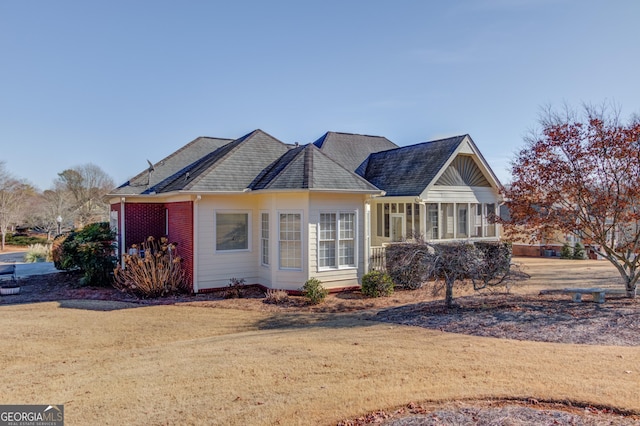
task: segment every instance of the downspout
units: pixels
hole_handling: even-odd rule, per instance
[[[198,234],[199,206],[199,202],[201,199],[201,195],[197,195],[194,201],[193,206],[193,235],[192,239],[193,245],[193,257],[192,286],[194,294],[199,292],[198,284]]]
[[[124,261],[124,256],[127,252],[126,246],[125,229],[125,197],[121,197],[120,204],[120,217],[121,225],[120,229],[121,247],[121,260],[122,268],[126,267],[125,266]]]

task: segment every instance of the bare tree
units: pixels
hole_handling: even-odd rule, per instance
[[[510,246],[504,243],[488,242],[472,244],[465,242],[459,242],[443,244],[432,244],[421,240],[414,243],[391,244],[387,249],[387,270],[396,284],[411,289],[420,288],[426,281],[433,281],[435,290],[440,289],[439,284],[443,284],[445,289],[445,302],[448,308],[453,306],[454,293],[454,287],[471,281],[475,290],[479,290],[494,286],[506,284],[511,276],[511,253]]]
[[[58,178],[56,182],[56,187],[63,189],[70,195],[71,203],[69,210],[73,216],[77,225],[81,227],[91,222],[107,220],[108,216],[109,207],[105,197],[108,192],[113,189],[115,185],[113,179],[104,172],[101,168],[96,165],[90,163],[65,170],[58,174]]]
[[[33,187],[24,181],[21,181],[12,176],[6,169],[4,162],[0,162],[0,232],[1,236],[0,249],[4,252],[7,232],[10,228],[16,226],[21,218],[25,209],[25,201],[27,197],[35,191]]]

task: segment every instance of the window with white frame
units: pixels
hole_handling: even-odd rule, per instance
[[[250,220],[248,212],[215,212],[216,251],[234,251],[249,250]]]
[[[356,267],[356,214],[353,212],[334,212],[329,213],[320,213],[320,218],[318,226],[318,264],[319,268],[351,267]]]
[[[336,213],[321,213],[318,232],[319,245],[318,250],[318,263],[319,267],[336,267]]]
[[[302,219],[300,213],[280,213],[279,218],[279,260],[280,268],[285,269],[302,269]]]
[[[261,263],[264,265],[270,265],[269,252],[269,214],[262,212],[261,215]]]

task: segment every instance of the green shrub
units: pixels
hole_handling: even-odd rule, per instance
[[[53,261],[57,269],[66,270],[79,270],[83,272],[81,283],[85,285],[98,285],[105,286],[111,284],[111,275],[117,262],[114,254],[115,246],[115,235],[107,222],[88,224],[83,228],[56,239],[53,246]]]
[[[301,289],[305,298],[309,301],[310,304],[318,304],[324,301],[324,300],[328,294],[328,290],[323,286],[321,281],[316,278],[311,278],[305,282]]]
[[[563,259],[570,259],[574,257],[574,251],[567,241],[565,242],[562,247],[560,253],[560,257]]]
[[[26,252],[24,261],[27,263],[48,262],[52,261],[51,244],[34,244],[29,246],[27,253]]]
[[[5,242],[7,245],[20,246],[26,247],[27,246],[37,244],[48,244],[47,238],[41,237],[30,236],[20,235],[7,234],[5,238]]]
[[[574,247],[573,252],[573,259],[576,259],[581,260],[585,259],[585,249],[583,245],[579,242],[577,242]]]
[[[394,285],[390,276],[386,273],[378,271],[373,271],[366,274],[362,277],[362,283],[361,290],[363,294],[369,297],[373,297],[388,296],[392,294],[394,289]]]

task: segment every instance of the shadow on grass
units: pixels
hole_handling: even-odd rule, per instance
[[[102,300],[97,300],[79,299],[75,300],[71,299],[72,300],[66,300],[58,301],[60,308],[71,309],[75,309],[97,311],[111,311],[136,308],[147,306],[136,303]]]
[[[356,312],[352,313],[335,314],[315,313],[280,313],[274,314],[264,319],[257,321],[255,325],[261,330],[288,329],[333,328],[337,329],[342,328],[353,328],[370,327],[376,325],[375,313],[367,312]]]

